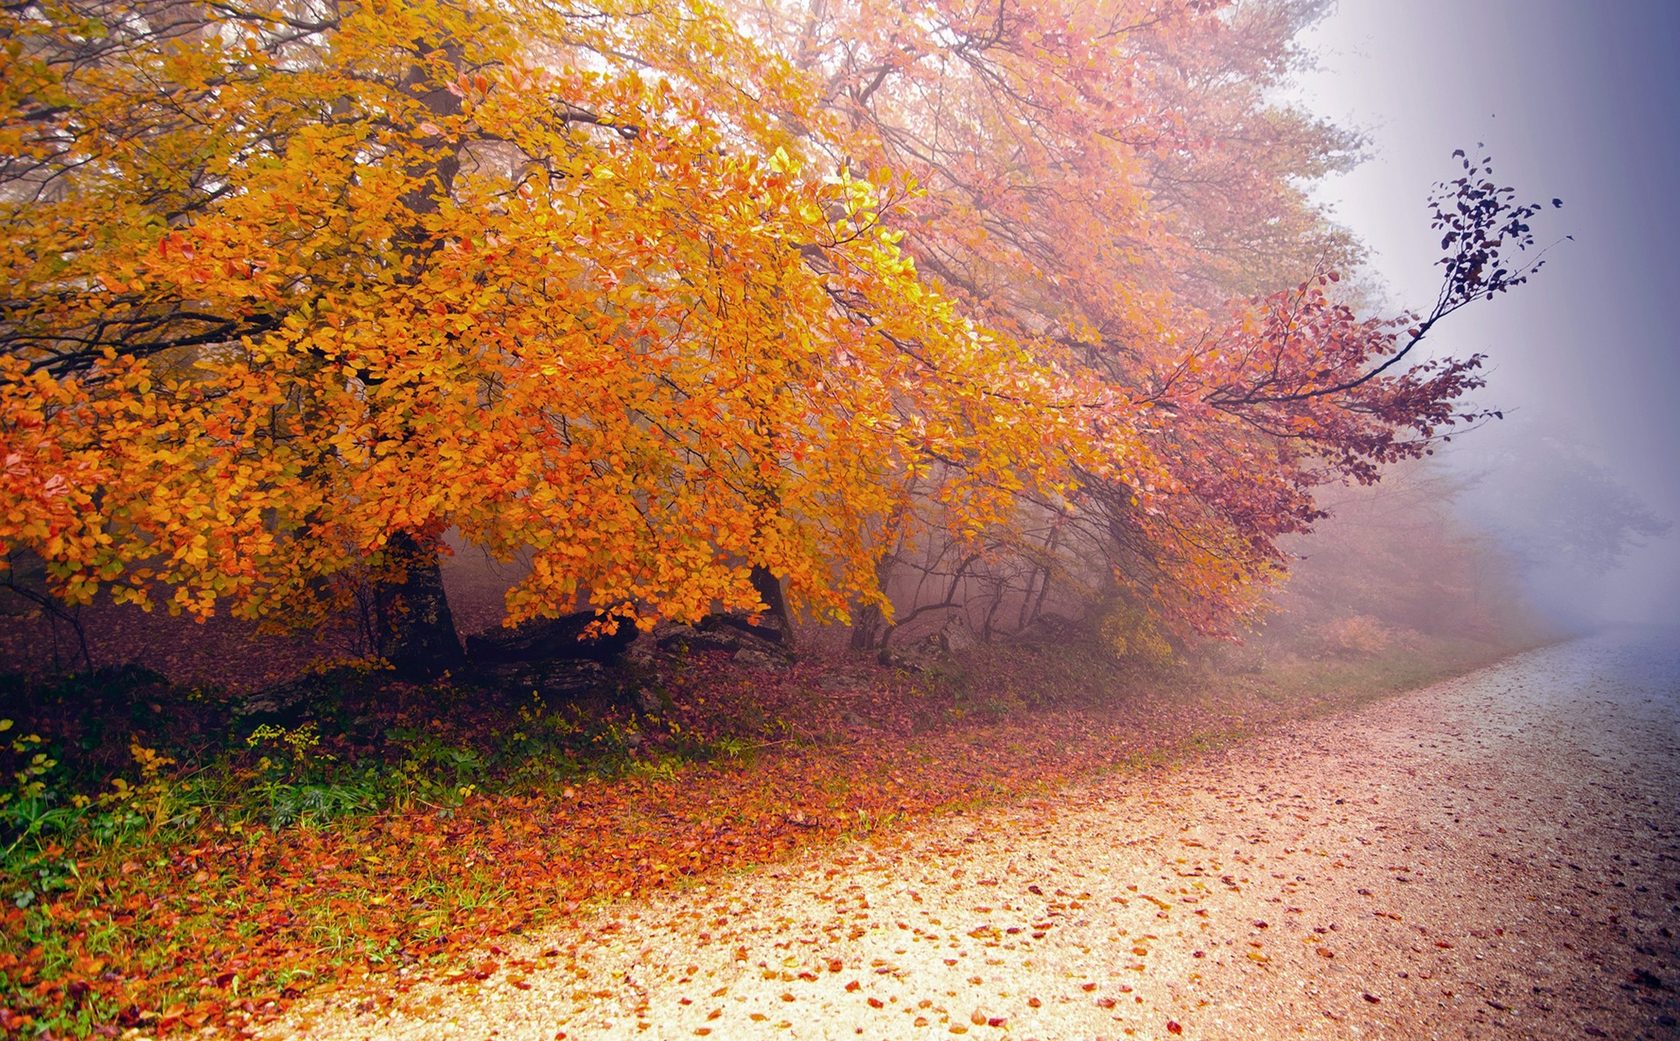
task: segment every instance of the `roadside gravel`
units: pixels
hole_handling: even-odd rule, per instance
[[[365,1015],[346,993],[298,1009],[270,1035],[327,1038],[917,1038],[967,1034],[981,1039],[1562,1038],[1680,1038],[1680,641],[1648,632],[1604,636],[1529,652],[1489,669],[1348,714],[1286,726],[1234,748],[1157,772],[1116,774],[1042,798],[938,818],[878,841],[827,846],[790,862],[624,903],[565,928],[518,938],[486,953],[485,980],[418,985],[387,1014]]]

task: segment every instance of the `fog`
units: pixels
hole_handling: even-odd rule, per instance
[[[1300,103],[1367,135],[1369,160],[1319,189],[1340,220],[1370,245],[1372,272],[1394,305],[1416,307],[1434,299],[1438,243],[1428,228],[1422,201],[1431,183],[1453,171],[1449,153],[1484,141],[1499,179],[1530,199],[1563,198],[1563,210],[1547,210],[1536,229],[1541,244],[1555,241],[1530,286],[1457,315],[1431,336],[1437,354],[1488,354],[1490,383],[1477,399],[1508,417],[1455,439],[1442,458],[1472,483],[1459,499],[1465,518],[1501,539],[1527,570],[1527,586],[1552,618],[1574,624],[1596,621],[1669,621],[1680,615],[1680,542],[1661,522],[1680,516],[1680,413],[1673,400],[1680,381],[1670,309],[1680,300],[1680,262],[1669,238],[1676,223],[1673,176],[1680,163],[1673,113],[1680,89],[1671,59],[1680,45],[1680,8],[1661,2],[1580,3],[1568,0],[1343,0],[1302,42],[1319,56],[1317,69],[1300,77]]]

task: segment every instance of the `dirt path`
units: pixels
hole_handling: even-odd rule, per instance
[[[335,1038],[909,1038],[967,1034],[982,1038],[1680,1038],[1680,651],[1673,639],[1621,634],[1540,650],[1482,672],[1343,716],[1302,724],[1159,774],[1110,777],[1043,800],[942,818],[875,845],[834,846],[789,863],[621,906],[571,929],[527,938],[492,956],[501,967],[484,982],[418,986],[389,1018],[358,1015],[351,1007],[315,1006],[276,1032]]]

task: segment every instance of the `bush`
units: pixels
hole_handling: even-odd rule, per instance
[[[1346,658],[1364,658],[1376,656],[1389,648],[1394,640],[1394,632],[1373,616],[1361,614],[1338,619],[1319,626],[1315,635],[1324,652]]]
[[[1143,608],[1117,600],[1103,610],[1098,620],[1097,631],[1103,651],[1122,664],[1159,668],[1172,664],[1175,656],[1173,647],[1161,632],[1151,614]]]

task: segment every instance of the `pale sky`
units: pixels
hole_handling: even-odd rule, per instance
[[[1324,188],[1340,219],[1373,247],[1372,265],[1397,306],[1427,306],[1435,296],[1439,239],[1430,233],[1424,202],[1432,182],[1458,172],[1450,152],[1485,142],[1498,178],[1532,200],[1564,199],[1563,210],[1546,209],[1535,226],[1541,244],[1563,237],[1534,281],[1506,298],[1473,307],[1440,326],[1437,352],[1489,354],[1493,376],[1479,398],[1514,418],[1467,436],[1453,456],[1476,466],[1500,451],[1543,452],[1536,431],[1579,443],[1668,519],[1680,522],[1680,360],[1675,333],[1680,313],[1680,249],[1676,249],[1676,189],[1680,187],[1680,73],[1680,2],[1557,0],[1345,0],[1303,41],[1320,55],[1320,69],[1300,79],[1308,107],[1369,135],[1371,159]],[[1576,596],[1600,598],[1608,616],[1680,618],[1680,538],[1672,534],[1635,555],[1621,571]]]

